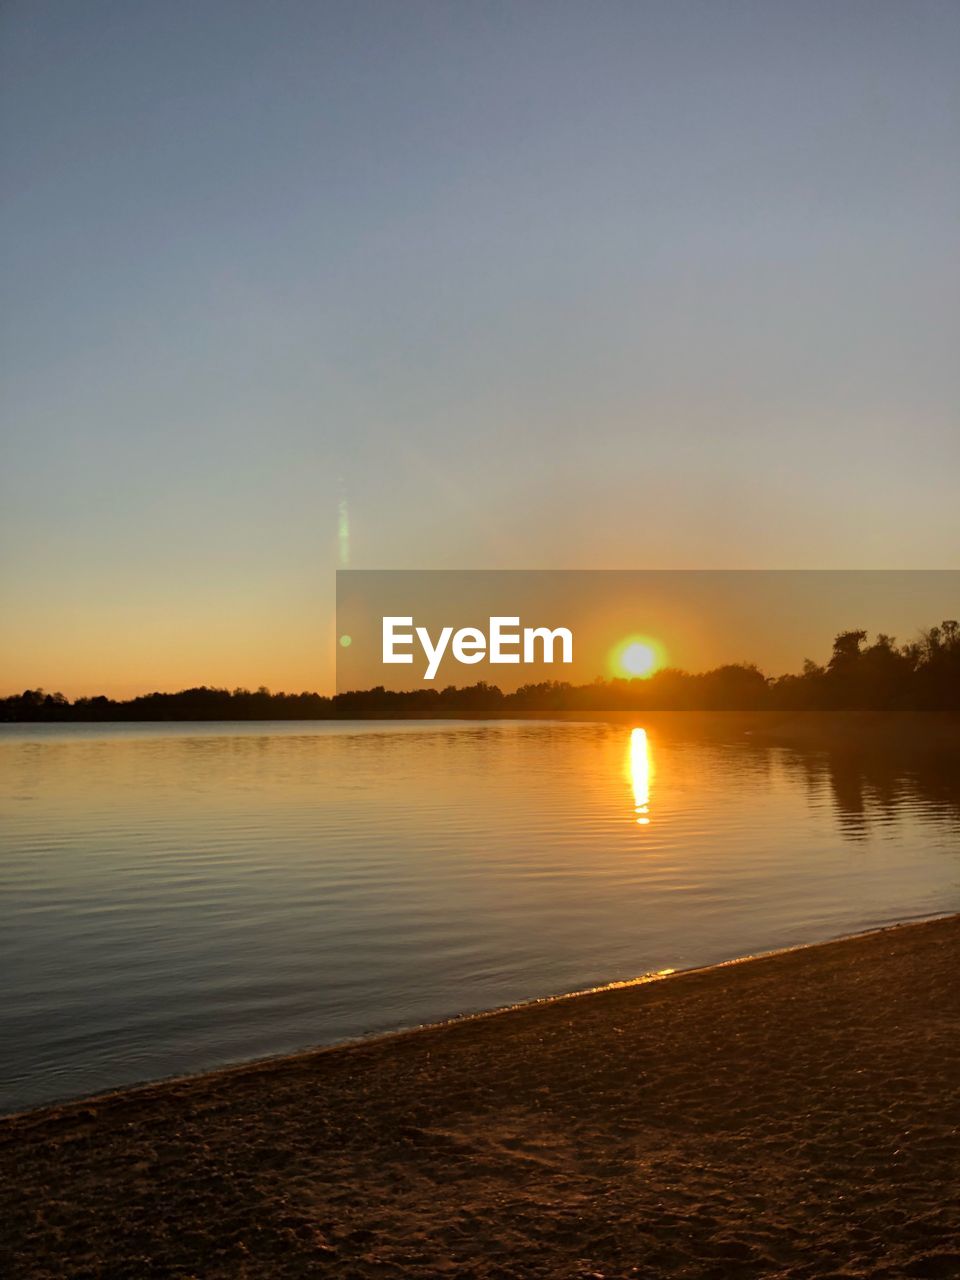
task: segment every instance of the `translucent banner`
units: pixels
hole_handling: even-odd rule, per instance
[[[755,709],[766,705],[941,707],[955,705],[960,656],[960,571],[348,571],[337,574],[337,694],[345,711],[344,694],[357,695],[353,709],[368,713],[377,696],[418,693],[418,708],[455,702],[453,691],[471,690],[476,705],[506,697],[518,710],[538,703],[599,710],[613,705]],[[400,705],[385,699],[385,711]]]

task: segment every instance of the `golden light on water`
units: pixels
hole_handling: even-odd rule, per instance
[[[621,641],[612,651],[609,664],[611,672],[616,677],[633,679],[649,677],[664,665],[665,654],[662,645],[657,641],[647,636],[631,636]]]
[[[650,821],[649,813],[652,766],[649,743],[646,731],[641,728],[636,728],[631,731],[628,760],[630,777],[633,794],[637,825],[648,825]]]

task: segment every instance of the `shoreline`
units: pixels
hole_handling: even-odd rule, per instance
[[[0,1118],[0,1269],[14,1277],[260,1277],[313,1275],[666,1280],[670,1278],[947,1277],[960,1273],[960,997],[960,916],[956,913],[640,980],[85,1098]]]
[[[188,1085],[211,1079],[258,1071],[311,1058],[444,1030],[475,1022],[497,1019],[533,1009],[661,983],[759,961],[767,960],[947,920],[960,921],[960,912],[938,912],[816,941],[745,954],[689,968],[654,971],[589,987],[519,1001],[515,1003],[459,1014],[429,1022],[362,1034],[327,1044],[313,1044],[300,1049],[236,1061],[207,1069],[159,1077],[93,1093],[69,1096],[33,1107],[0,1112],[0,1141],[6,1122],[41,1118],[48,1113],[60,1114],[73,1108],[85,1109],[174,1086]]]

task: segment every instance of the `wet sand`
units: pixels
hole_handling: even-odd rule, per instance
[[[224,1071],[0,1120],[0,1274],[6,1278],[282,1277],[619,1277],[706,1280],[746,1277],[960,1277],[960,916],[368,1042]]]

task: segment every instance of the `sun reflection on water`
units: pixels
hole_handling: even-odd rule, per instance
[[[631,731],[629,751],[629,770],[634,799],[637,825],[648,825],[650,821],[649,813],[652,764],[648,737],[645,729],[636,728]]]

